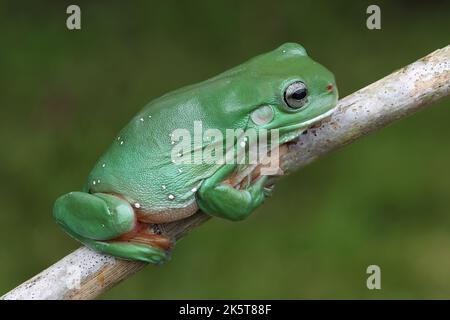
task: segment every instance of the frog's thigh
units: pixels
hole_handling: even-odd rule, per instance
[[[115,196],[107,194],[90,194],[82,192],[72,192],[58,198],[54,207],[53,214],[57,222],[73,237],[89,247],[96,250],[126,259],[137,260],[152,263],[160,263],[164,261],[166,257],[165,247],[167,247],[161,236],[144,233],[141,234],[137,233],[133,238],[133,233],[136,226],[136,221],[133,209],[127,202]]]
[[[110,240],[132,230],[135,225],[135,218],[133,209],[129,203],[113,195],[100,193],[92,194],[81,192],[73,192],[59,197],[55,203],[53,214],[56,220],[62,227],[71,231],[83,237],[98,240]]]
[[[268,176],[262,176],[253,184],[246,189],[242,190],[238,190],[228,184],[223,182],[232,174],[235,169],[235,165],[225,165],[212,176],[204,181],[198,193],[198,204],[201,210],[209,214],[235,221],[244,219],[257,207],[264,201],[264,185]]]

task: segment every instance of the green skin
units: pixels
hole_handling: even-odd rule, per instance
[[[164,223],[179,220],[193,214],[199,209],[210,215],[235,221],[244,219],[263,202],[266,196],[265,186],[269,176],[263,175],[240,189],[225,182],[231,175],[242,169],[242,165],[232,164],[176,164],[172,162],[171,153],[174,146],[171,140],[171,133],[178,128],[184,128],[192,132],[194,121],[202,121],[203,129],[216,128],[223,132],[227,129],[278,129],[280,134],[280,145],[297,137],[306,128],[327,116],[337,103],[337,92],[333,74],[310,58],[302,46],[292,43],[286,43],[273,51],[263,54],[208,80],[176,90],[150,102],[120,133],[92,170],[82,192],[71,192],[56,199],[53,214],[57,222],[73,237],[93,249],[125,259],[143,261],[158,264],[165,260],[168,247],[163,237],[150,233],[149,226],[153,223]],[[302,81],[308,88],[307,103],[297,110],[290,109],[284,97],[285,89],[295,81]],[[263,124],[252,122],[251,113],[263,106],[270,106],[272,111],[271,121]],[[203,142],[204,149],[208,142]]]

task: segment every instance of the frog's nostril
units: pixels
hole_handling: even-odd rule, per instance
[[[328,84],[326,88],[326,89],[328,92],[332,92],[334,88],[333,84]]]

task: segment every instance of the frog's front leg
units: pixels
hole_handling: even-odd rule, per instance
[[[208,214],[224,218],[235,221],[242,220],[249,216],[252,211],[262,204],[265,198],[265,192],[264,187],[269,176],[260,176],[251,184],[246,188],[241,190],[237,189],[230,184],[223,181],[231,176],[237,166],[230,164],[226,164],[213,175],[204,181],[198,193],[198,205],[201,210]]]
[[[114,195],[99,193],[91,194],[83,192],[72,192],[58,198],[54,206],[53,214],[57,222],[72,236],[90,248],[126,259],[137,260],[157,264],[163,262],[166,256],[166,251],[170,246],[170,242],[166,237],[149,232],[149,226],[137,221],[133,208],[128,202]]]

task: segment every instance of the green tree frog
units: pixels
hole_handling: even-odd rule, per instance
[[[246,165],[230,163],[181,163],[174,161],[172,152],[176,143],[173,138],[174,129],[184,128],[192,133],[194,121],[200,121],[204,129],[214,129],[224,132],[229,129],[279,130],[278,144],[282,145],[296,138],[308,127],[329,115],[337,102],[338,94],[333,74],[309,57],[303,47],[294,43],[286,43],[272,51],[255,57],[242,64],[205,81],[166,94],[148,103],[119,133],[109,148],[100,158],[89,175],[82,192],[71,192],[58,198],[54,204],[53,215],[57,222],[70,235],[90,248],[125,259],[142,261],[156,264],[164,262],[171,243],[164,236],[151,231],[151,225],[175,221],[191,216],[199,209],[210,215],[235,221],[244,219],[263,202],[267,194],[267,175],[260,175],[238,186],[230,183],[230,177],[244,169]],[[214,142],[203,140],[197,149],[205,149]],[[190,154],[179,154],[184,157]]]

